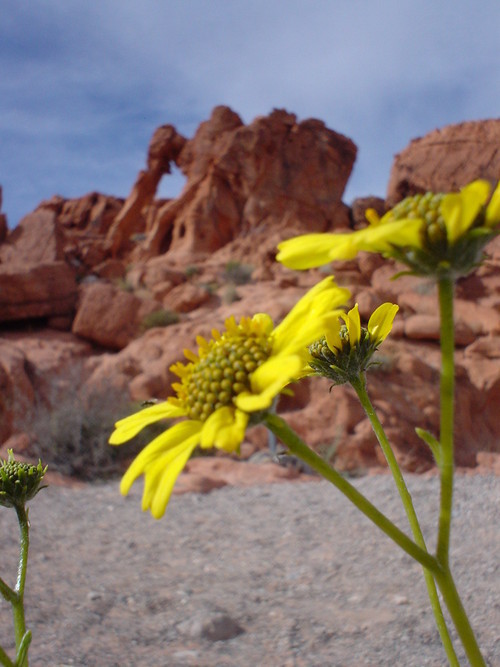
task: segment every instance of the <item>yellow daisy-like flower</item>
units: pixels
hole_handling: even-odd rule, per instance
[[[396,304],[384,303],[375,310],[370,317],[366,328],[361,326],[358,303],[347,313],[341,313],[343,325],[338,318],[334,325],[326,330],[324,336],[309,347],[311,358],[309,362],[315,373],[328,378],[337,384],[351,383],[357,381],[362,373],[372,364],[371,359],[375,351],[391,331],[395,316],[399,308]]]
[[[122,444],[135,436],[146,426],[166,418],[186,417],[154,439],[134,460],[121,481],[120,490],[125,496],[138,476],[144,475],[145,481],[142,503],[143,510],[149,509],[155,518],[160,518],[164,513],[176,480],[196,446],[207,448],[217,447],[228,452],[238,451],[249,423],[258,423],[260,414],[270,408],[275,398],[289,383],[308,374],[308,346],[339,318],[339,307],[351,297],[348,290],[337,286],[332,278],[327,278],[316,285],[299,301],[279,325],[275,327],[269,315],[263,314],[242,318],[238,324],[233,317],[225,321],[225,331],[212,330],[212,339],[197,338],[198,353],[184,350],[188,363],[176,363],[170,368],[181,380],[171,385],[177,394],[165,402],[148,407],[135,414],[117,422],[109,442],[114,445]]]
[[[406,264],[413,273],[420,275],[465,275],[481,261],[483,247],[497,233],[500,222],[500,183],[496,188],[489,203],[485,206],[490,194],[490,184],[484,180],[477,180],[464,187],[459,193],[414,195],[405,199],[380,218],[372,208],[366,211],[369,227],[351,233],[327,234],[307,234],[284,241],[278,245],[277,259],[287,267],[300,270],[316,267],[337,260],[352,260],[360,251],[375,252],[394,258]]]

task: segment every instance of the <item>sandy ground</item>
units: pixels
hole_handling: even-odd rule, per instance
[[[285,483],[245,488],[222,488],[211,493],[174,496],[164,519],[157,521],[140,511],[140,485],[125,499],[119,495],[116,482],[73,488],[49,487],[34,500],[30,511],[32,551],[28,576],[27,621],[33,632],[30,666],[169,667],[198,666],[285,667],[440,666],[447,664],[428,605],[421,569],[366,520],[327,482]],[[452,543],[452,564],[460,592],[489,666],[500,666],[500,478],[490,475],[457,478]],[[438,479],[412,476],[408,481],[430,544],[436,528]],[[361,478],[353,482],[403,527],[406,521],[388,475]],[[4,538],[0,574],[13,584],[17,560],[17,527],[14,512],[1,508],[0,525]],[[11,654],[11,619],[8,605],[0,600],[0,643]],[[468,664],[461,653],[460,664]]]

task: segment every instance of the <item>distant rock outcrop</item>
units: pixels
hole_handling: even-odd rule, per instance
[[[465,122],[435,130],[421,138],[414,139],[402,152],[396,155],[391,172],[387,192],[387,202],[390,207],[407,196],[427,191],[444,192],[459,189],[474,179],[481,178],[497,182],[500,176],[500,119]]]
[[[356,157],[356,148],[352,141],[328,128],[319,120],[297,121],[296,116],[282,110],[275,110],[269,116],[258,118],[249,125],[244,125],[239,116],[227,107],[215,107],[209,120],[201,124],[193,138],[182,145],[183,138],[175,134],[166,143],[167,158],[175,161],[188,180],[178,199],[167,202],[156,211],[138,254],[145,258],[167,253],[175,259],[202,259],[239,237],[252,237],[251,244],[254,248],[262,243],[254,237],[289,230],[307,229],[320,231],[347,224],[347,207],[340,201]],[[154,195],[153,186],[158,180],[151,165],[146,173],[142,171],[125,205],[124,211],[141,202],[148,204]],[[131,230],[126,216],[120,213],[109,234],[113,249],[117,249],[116,236],[123,237]],[[125,225],[125,233],[119,226]]]
[[[169,369],[187,347],[196,348],[195,334],[207,335],[233,313],[237,317],[265,310],[278,322],[306,290],[325,275],[321,271],[291,272],[274,261],[277,243],[283,238],[310,231],[346,230],[363,226],[363,210],[373,206],[381,213],[399,198],[428,189],[450,190],[478,177],[500,180],[500,120],[466,123],[437,130],[413,142],[395,158],[386,201],[368,195],[347,206],[341,201],[356,155],[356,145],[317,120],[297,121],[296,116],[280,109],[247,125],[230,108],[218,106],[190,140],[183,137],[169,124],[156,129],[148,150],[146,169],[140,171],[127,200],[95,193],[71,201],[58,196],[44,202],[8,233],[0,231],[0,396],[0,444],[22,443],[29,456],[36,414],[43,408],[55,418],[68,397],[103,396],[120,396],[129,401],[167,397],[173,377]],[[392,335],[380,350],[379,365],[369,376],[369,391],[402,466],[419,472],[432,466],[431,454],[414,433],[417,425],[437,434],[439,429],[438,392],[439,354],[436,292],[426,281],[411,277],[390,280],[396,269],[376,255],[361,254],[356,260],[335,264],[336,281],[350,288],[364,319],[385,299],[401,305]],[[458,284],[456,306],[457,342],[457,405],[456,462],[467,467],[489,460],[488,453],[500,454],[500,241],[497,237],[487,248],[489,260],[473,275]],[[282,398],[278,407],[299,434],[343,469],[352,470],[385,464],[369,424],[351,389],[338,386],[329,394],[327,381],[303,380],[292,397]],[[161,200],[156,197],[157,186],[174,162],[186,176],[186,185],[177,199]],[[267,443],[262,426],[251,431],[242,452],[247,456]]]

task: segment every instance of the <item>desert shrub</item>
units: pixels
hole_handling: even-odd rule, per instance
[[[166,327],[177,323],[180,321],[180,317],[177,312],[167,309],[162,309],[153,312],[145,316],[141,324],[141,329],[144,331],[156,327]]]
[[[124,393],[107,386],[100,391],[94,391],[83,398],[79,397],[76,390],[67,392],[61,396],[49,407],[40,402],[36,407],[31,427],[36,439],[33,449],[33,455],[42,459],[44,463],[49,465],[49,469],[85,480],[94,480],[112,477],[121,473],[125,466],[156,433],[165,429],[164,424],[119,447],[113,447],[108,444],[109,437],[117,420],[132,413],[138,406],[132,406]]]
[[[119,289],[129,293],[133,293],[134,292],[134,288],[133,286],[126,278],[122,277],[123,278],[117,278],[113,280],[113,284]]]
[[[201,273],[201,269],[198,266],[194,265],[190,265],[185,268],[184,274],[189,278],[193,276],[197,275]]]
[[[223,294],[222,299],[224,303],[229,304],[241,300],[241,296],[238,294],[235,284],[229,284],[225,289]]]
[[[216,293],[219,288],[219,284],[215,280],[211,280],[213,281],[201,283],[201,287],[202,287],[206,290],[208,294],[213,295]]]
[[[242,285],[250,282],[252,273],[254,270],[253,266],[235,261],[229,261],[226,265],[224,271],[224,276],[225,280],[236,285]]]

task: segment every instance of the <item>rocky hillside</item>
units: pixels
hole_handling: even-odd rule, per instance
[[[153,134],[145,162],[126,201],[96,192],[71,201],[57,196],[43,202],[10,232],[0,218],[0,443],[28,456],[51,453],[61,471],[80,474],[90,466],[108,465],[106,436],[114,420],[131,409],[131,403],[167,396],[172,377],[168,367],[182,356],[182,348],[195,346],[195,337],[223,324],[225,317],[267,311],[278,321],[311,284],[323,276],[319,271],[293,272],[274,262],[277,242],[297,233],[352,229],[364,224],[364,211],[369,205],[381,211],[410,193],[458,188],[476,177],[500,180],[500,120],[464,123],[438,130],[412,142],[396,158],[390,175],[386,201],[367,196],[348,207],[341,199],[356,157],[356,144],[314,119],[298,122],[294,115],[280,109],[247,125],[228,107],[217,107],[190,139],[181,136],[172,125],[161,126]],[[366,255],[335,266],[337,282],[350,288],[364,318],[384,300],[396,300],[401,307],[391,339],[381,348],[379,368],[369,376],[369,391],[404,468],[418,472],[432,465],[430,454],[413,432],[416,424],[437,433],[439,348],[435,289],[425,281],[406,277],[392,283],[393,268],[376,256]],[[500,451],[500,240],[487,247],[489,258],[476,274],[460,282],[456,307],[458,380],[457,411],[457,464],[471,467]],[[368,423],[349,388],[338,387],[329,394],[327,382],[305,380],[296,389],[294,398],[283,398],[278,408],[303,437],[343,469],[355,470],[382,463]],[[160,179],[167,178],[173,163],[186,175],[186,185],[178,197],[169,201],[155,198]],[[260,426],[249,433],[245,456],[266,445],[266,434]]]

